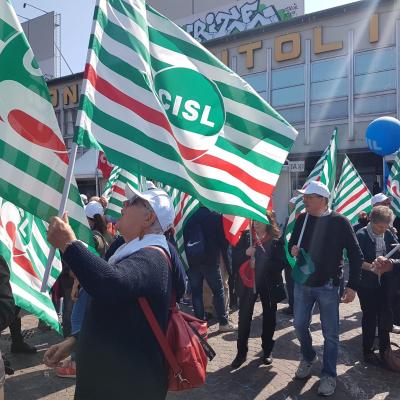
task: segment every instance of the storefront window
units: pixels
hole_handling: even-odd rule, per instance
[[[295,124],[304,123],[305,117],[305,110],[304,106],[300,106],[302,107],[295,107],[278,110],[277,111],[291,124]]]
[[[347,100],[342,100],[340,101],[332,101],[314,104],[312,104],[310,112],[311,116],[311,121],[315,122],[327,120],[347,118],[348,114],[348,104]]]
[[[311,83],[311,100],[315,101],[327,99],[331,99],[337,97],[343,97],[348,95],[348,78],[341,78],[339,79],[335,79],[321,82]]]
[[[304,84],[304,65],[299,65],[291,67],[283,68],[272,71],[272,89],[276,89],[285,88],[293,86],[302,85]]]
[[[304,85],[297,86],[291,87],[275,90],[273,90],[272,95],[272,102],[273,106],[281,106],[293,104],[304,103],[305,95],[305,89]]]

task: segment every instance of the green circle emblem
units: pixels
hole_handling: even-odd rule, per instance
[[[160,71],[154,76],[154,82],[156,93],[163,107],[172,126],[187,131],[207,136],[213,136],[218,134],[222,129],[225,123],[225,112],[223,100],[220,92],[215,83],[200,73],[192,69],[177,67],[171,67]]]

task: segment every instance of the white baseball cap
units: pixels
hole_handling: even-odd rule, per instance
[[[379,194],[375,194],[371,199],[371,205],[373,206],[377,204],[385,201],[389,199],[390,198],[383,193],[377,193]]]
[[[298,190],[298,192],[306,195],[315,194],[329,199],[330,195],[329,189],[326,185],[319,181],[311,181],[307,186],[305,189]]]
[[[126,182],[125,190],[125,194],[128,200],[132,199],[134,197],[139,197],[148,202],[155,213],[162,228],[164,232],[174,225],[173,224],[175,216],[174,208],[170,198],[164,190],[156,188],[147,190],[143,192],[136,190],[133,186]]]
[[[103,216],[104,214],[104,209],[102,205],[98,202],[96,201],[90,201],[85,207],[85,213],[88,218],[94,218],[95,215],[98,214]]]
[[[87,204],[88,200],[87,196],[84,194],[80,194],[81,199],[84,204]]]

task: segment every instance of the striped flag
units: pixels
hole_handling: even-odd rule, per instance
[[[346,154],[343,164],[341,175],[335,191],[335,195],[333,205],[333,210],[347,217],[352,225],[358,222],[358,214],[362,211],[369,213],[372,207],[371,204],[371,200],[372,196],[364,182]]]
[[[117,166],[114,166],[106,185],[104,189],[103,196],[109,200],[108,206],[106,211],[106,215],[115,218],[119,218],[121,215],[121,210],[123,206],[124,201],[126,201],[125,190],[125,186],[127,182],[135,188],[135,189],[139,190],[139,177],[136,175],[128,172]]]
[[[400,217],[400,151],[398,151],[395,158],[392,166],[390,172],[387,183],[387,195],[393,198],[391,204],[393,210],[397,217]]]
[[[328,186],[331,193],[331,200],[333,197],[336,179],[337,157],[337,128],[335,128],[329,144],[311,172],[308,177],[302,188],[305,189],[311,181],[315,180],[320,181]],[[294,266],[295,261],[288,252],[287,246],[289,241],[297,218],[299,214],[305,211],[305,209],[302,196],[298,196],[295,200],[293,209],[289,216],[285,232],[286,252],[289,263]]]
[[[266,222],[266,209],[286,158],[297,135],[296,130],[274,110],[244,81],[189,35],[141,0],[98,0],[94,15],[94,20],[85,72],[75,140],[81,146],[101,148],[112,163],[169,185],[195,197],[206,206],[223,213],[248,217]]]
[[[199,201],[193,197],[176,189],[172,188],[168,186],[164,186],[164,190],[168,193],[171,199],[174,206],[175,214],[174,224],[175,234],[174,233],[177,249],[187,269],[188,268],[188,264],[185,253],[184,244],[183,233],[183,229],[187,221],[191,216],[200,206]]]
[[[46,238],[47,225],[43,221],[11,203],[0,198],[0,252],[10,269],[10,283],[16,305],[35,315],[61,334],[61,329],[56,311],[48,291],[42,294],[40,290],[49,250]],[[49,288],[53,285],[61,271],[61,265],[60,254],[56,252],[49,278]]]
[[[58,214],[68,165],[68,156],[53,108],[47,86],[16,15],[10,3],[5,0],[0,0],[0,172],[0,196],[43,220],[48,221],[50,217]],[[88,226],[79,192],[73,179],[66,208],[69,213],[69,221],[78,238],[88,243],[92,242],[92,235]]]
[[[226,238],[232,246],[236,246],[239,241],[242,234],[245,230],[249,229],[250,221],[249,219],[242,217],[227,215],[223,215],[223,225],[224,233]],[[270,204],[273,203],[271,199]]]

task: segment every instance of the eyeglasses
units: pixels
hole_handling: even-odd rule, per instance
[[[323,196],[316,194],[303,194],[303,199],[321,198],[323,198]]]
[[[140,204],[149,211],[154,212],[151,206],[147,201],[140,197],[136,195],[134,196],[128,200],[127,200],[123,203],[124,207],[132,206],[136,204]]]

